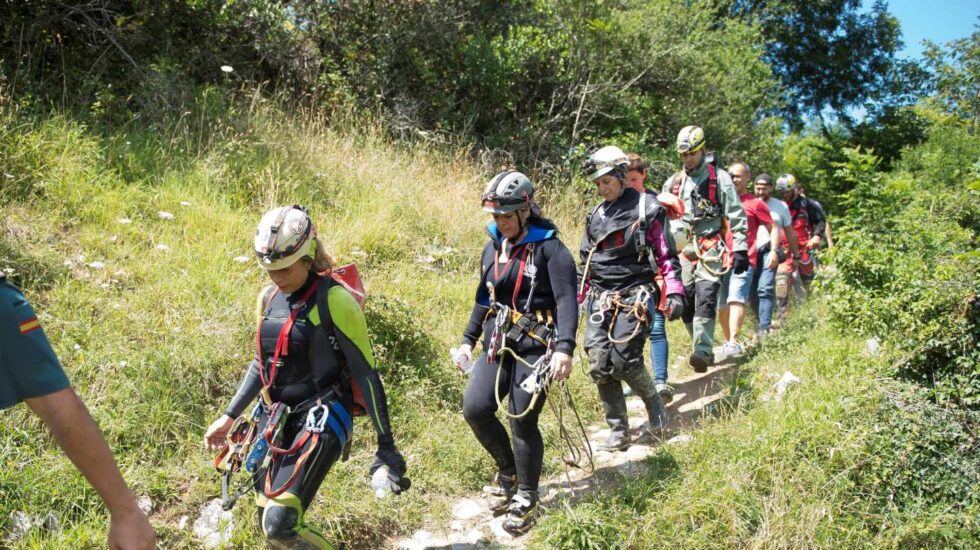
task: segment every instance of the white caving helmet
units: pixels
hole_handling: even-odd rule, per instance
[[[797,185],[797,181],[794,175],[788,173],[782,175],[778,178],[774,189],[778,192],[782,192],[791,191],[795,189]]]
[[[275,208],[263,215],[256,230],[254,241],[254,249],[259,265],[266,270],[277,270],[287,268],[303,258],[315,260],[317,245],[316,230],[304,206],[294,205]]]
[[[603,176],[614,172],[617,177],[624,180],[629,164],[628,156],[618,146],[605,146],[596,151],[583,163],[582,170],[584,176],[590,180],[594,181]]]

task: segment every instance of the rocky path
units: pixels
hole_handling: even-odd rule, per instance
[[[594,455],[595,472],[584,469],[570,469],[568,475],[543,481],[540,488],[542,509],[547,515],[547,508],[563,504],[563,499],[573,503],[598,491],[613,490],[629,479],[638,476],[645,471],[644,460],[651,456],[658,444],[675,445],[690,441],[706,406],[727,395],[727,382],[734,363],[724,362],[709,369],[707,373],[689,376],[674,383],[675,393],[672,403],[667,406],[670,422],[668,439],[660,444],[648,436],[642,437],[639,429],[646,419],[646,413],[641,401],[634,396],[627,399],[634,442],[626,451],[613,453],[596,451]],[[488,499],[482,494],[473,494],[459,500],[453,505],[453,518],[433,518],[430,524],[417,531],[411,537],[389,540],[390,547],[406,550],[455,550],[493,548],[522,548],[526,545],[522,537],[513,537],[501,528],[504,516],[493,517],[488,508]],[[593,449],[608,436],[608,429],[603,426],[594,425],[587,428]],[[716,357],[722,356],[718,348]]]

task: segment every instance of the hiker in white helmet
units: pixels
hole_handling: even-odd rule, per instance
[[[685,203],[684,221],[689,225],[690,237],[680,256],[689,305],[683,319],[693,339],[693,351],[688,361],[695,371],[703,374],[714,361],[713,346],[716,308],[721,278],[730,270],[738,276],[750,268],[747,239],[748,224],[740,199],[729,174],[709,161],[705,148],[705,134],[699,126],[686,126],[678,133],[675,149],[681,157],[683,168],[664,182],[663,192],[670,192],[680,197]],[[726,245],[725,231],[732,233],[731,246]]]
[[[634,393],[642,399],[648,414],[647,430],[659,437],[668,422],[663,400],[643,362],[643,348],[651,322],[649,310],[662,302],[667,319],[678,319],[684,308],[684,293],[674,244],[669,232],[666,210],[653,194],[638,192],[627,185],[628,158],[619,147],[607,146],[596,151],[582,166],[583,175],[595,185],[602,199],[588,214],[580,250],[581,263],[580,300],[586,301],[585,314],[588,318],[584,343],[589,358],[591,378],[596,384],[610,431],[609,438],[599,447],[605,450],[623,450],[630,444],[627,410],[621,382],[626,382]],[[654,283],[658,274],[666,280],[663,289]]]
[[[353,436],[352,414],[360,405],[372,419],[379,445],[370,473],[386,468],[391,490],[398,492],[408,486],[405,461],[395,446],[384,389],[375,365],[364,315],[351,293],[329,274],[333,266],[305,209],[297,204],[272,209],[262,217],[255,234],[254,249],[259,265],[267,272],[273,284],[263,289],[258,298],[258,328],[256,353],[237,392],[222,416],[211,424],[204,437],[208,448],[221,448],[231,431],[230,441],[235,444],[238,433],[233,427],[253,425],[259,435],[243,467],[253,476],[260,513],[260,525],[270,547],[277,548],[332,548],[322,534],[304,521],[304,515],[331,466],[340,458]],[[215,465],[235,458],[226,446]],[[251,414],[240,417],[256,396],[260,398]]]

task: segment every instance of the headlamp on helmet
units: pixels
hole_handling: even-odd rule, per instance
[[[784,174],[778,178],[775,186],[775,190],[779,192],[786,192],[791,191],[796,188],[797,182],[795,176],[791,174]]]
[[[266,270],[277,270],[287,268],[303,258],[315,259],[317,244],[316,231],[306,209],[302,205],[295,204],[290,206],[279,207],[271,210],[262,217],[256,230],[254,241],[254,249],[259,265]]]
[[[605,175],[613,175],[620,179],[625,179],[626,172],[629,165],[629,160],[627,156],[619,147],[613,146],[605,146],[594,152],[582,165],[582,173],[589,180],[594,181]]]
[[[530,207],[534,192],[533,186],[529,178],[521,172],[513,171],[502,171],[495,176],[488,183],[481,197],[481,202],[484,211],[496,214],[507,214],[526,207]]]
[[[678,134],[676,142],[676,151],[679,153],[693,153],[703,148],[705,144],[705,137],[702,128],[693,125],[684,127]]]

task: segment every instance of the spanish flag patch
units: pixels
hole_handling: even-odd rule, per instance
[[[41,328],[39,320],[35,317],[31,317],[31,318],[20,323],[19,326],[20,333],[23,335],[32,332]]]

